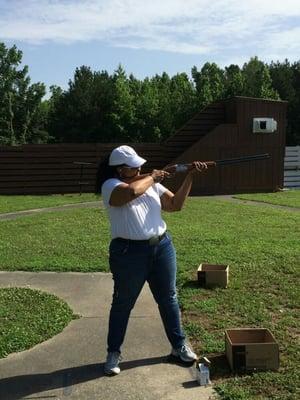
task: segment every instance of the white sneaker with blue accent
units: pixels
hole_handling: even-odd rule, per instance
[[[107,375],[118,375],[120,372],[119,363],[122,359],[120,353],[121,352],[108,352],[106,361],[104,365],[104,373]]]
[[[198,358],[197,356],[191,349],[187,344],[183,344],[181,347],[176,349],[172,348],[172,353],[171,351],[172,356],[180,358],[181,361],[186,362],[194,362]]]

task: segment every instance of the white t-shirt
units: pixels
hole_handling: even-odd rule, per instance
[[[160,197],[169,189],[158,183],[154,184],[146,190],[146,192],[140,196],[122,206],[111,206],[109,202],[111,194],[115,187],[123,183],[120,179],[113,178],[105,181],[102,186],[101,191],[104,205],[108,212],[111,228],[112,239],[118,237],[134,240],[145,240],[157,235],[162,235],[166,230],[166,223],[162,220],[161,213],[161,206]]]

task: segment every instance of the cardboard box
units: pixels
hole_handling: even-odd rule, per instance
[[[212,287],[216,286],[226,288],[228,284],[229,278],[229,265],[206,264],[204,263],[199,265],[198,272],[198,281],[200,286],[207,287]]]
[[[241,329],[230,329],[225,331],[225,340],[226,356],[232,370],[235,371],[248,371],[259,370],[263,371],[268,370],[277,370],[279,367],[279,346],[271,332],[267,329],[249,328],[243,328]]]

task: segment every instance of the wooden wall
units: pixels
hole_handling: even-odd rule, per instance
[[[198,113],[165,142],[161,144],[148,143],[131,144],[139,154],[148,160],[145,170],[149,171],[154,168],[160,168],[170,163],[190,162],[194,160],[209,160],[268,152],[272,155],[270,160],[254,162],[237,166],[218,167],[197,178],[193,190],[193,195],[264,191],[271,191],[283,186],[283,164],[285,141],[286,111],[287,102],[236,97],[231,99],[210,105]],[[6,146],[0,147],[0,194],[42,194],[79,192],[80,188],[86,193],[94,190],[96,169],[98,162],[110,153],[113,148],[121,144],[113,143],[96,143],[94,144],[69,144]],[[278,124],[278,130],[271,134],[252,134],[252,117],[274,117]],[[175,191],[183,177],[179,176],[175,179],[165,181],[166,186]],[[81,177],[81,167],[78,162],[92,163],[83,167],[83,176]],[[85,184],[80,186],[81,181]]]
[[[93,192],[95,185],[95,178],[98,162],[102,159],[110,154],[111,150],[120,144],[115,143],[101,144],[96,143],[94,144],[64,144],[42,145],[28,145],[12,147],[0,147],[0,194],[33,194],[68,193],[79,192],[80,188],[85,192]],[[161,146],[157,144],[138,144],[134,145],[136,150],[149,160],[148,169],[153,168],[160,163],[161,168],[162,155]],[[80,162],[89,163],[83,166],[82,175]],[[83,181],[83,185],[79,184]]]
[[[227,123],[221,124],[179,156],[175,161],[176,163],[189,162],[193,160],[212,160],[266,153],[270,154],[271,158],[267,160],[251,162],[238,165],[227,166],[212,168],[206,173],[197,177],[193,189],[193,194],[224,194],[248,192],[273,191],[283,187],[284,156],[287,102],[256,99],[239,97],[225,101],[226,117]],[[277,122],[277,130],[273,133],[264,134],[252,132],[253,117],[273,117]],[[176,190],[180,183],[180,176],[169,182],[170,189]]]

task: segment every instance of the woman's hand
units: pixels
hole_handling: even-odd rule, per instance
[[[189,173],[191,173],[193,174],[197,172],[202,172],[207,170],[208,169],[208,165],[205,162],[195,161],[189,165]]]
[[[158,170],[154,169],[150,175],[155,183],[159,183],[160,182],[164,179],[170,176],[170,173],[164,170]]]

